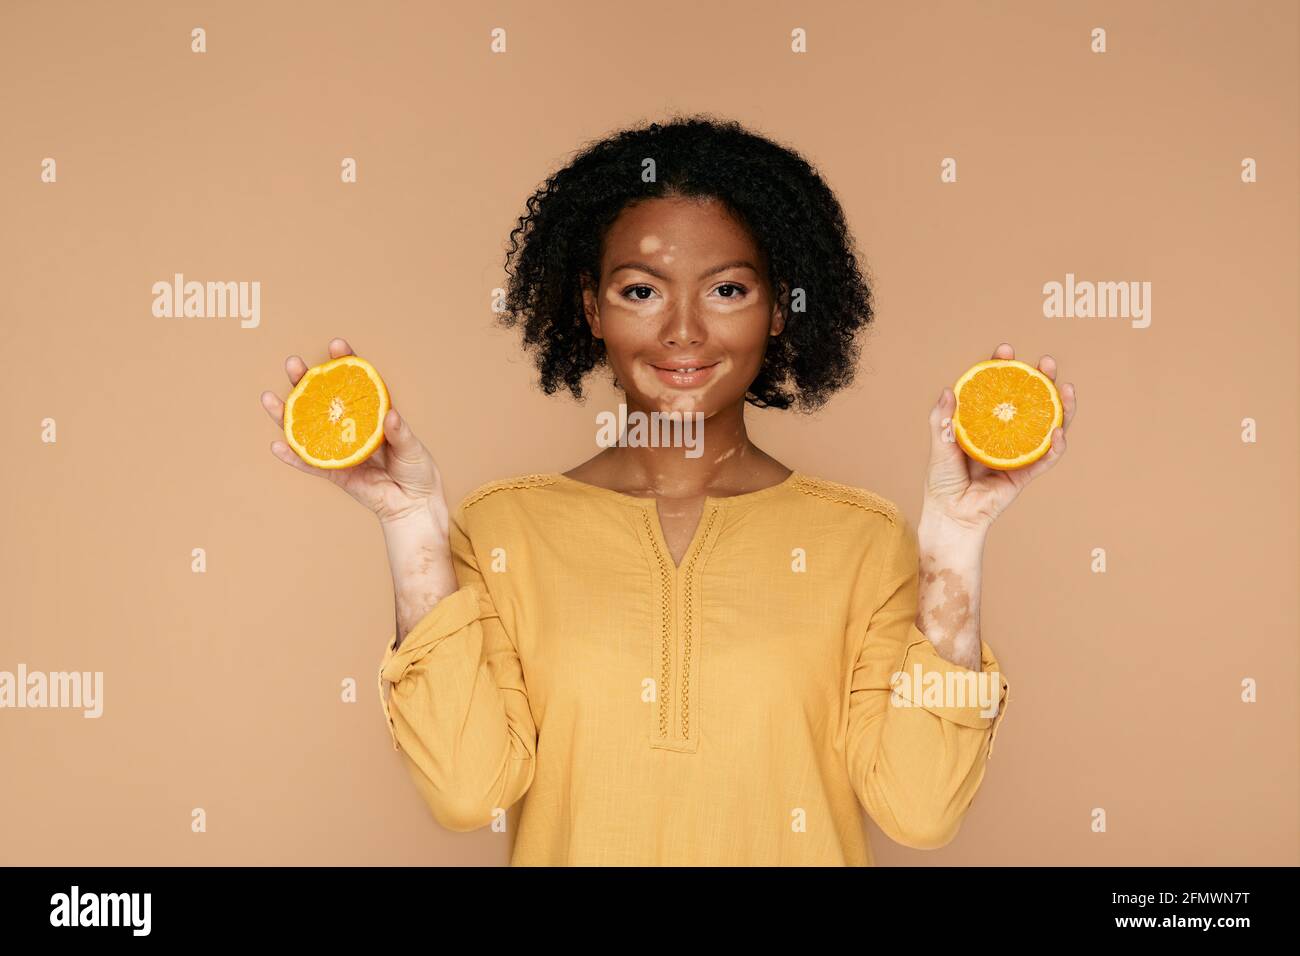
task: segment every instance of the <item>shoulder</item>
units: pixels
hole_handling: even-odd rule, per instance
[[[558,477],[553,474],[533,473],[494,480],[483,484],[470,491],[462,500],[459,506],[461,510],[467,511],[495,497],[497,504],[506,499],[512,500],[518,497],[518,493],[544,488],[555,483]]]
[[[850,551],[868,556],[864,567],[877,568],[891,581],[917,573],[919,556],[915,528],[903,510],[896,502],[871,490],[808,476],[801,476],[796,486],[808,502],[816,502],[819,512],[815,518],[807,514],[794,517],[805,527],[819,527],[827,529],[825,540],[843,540]]]
[[[544,509],[544,505],[555,496],[545,493],[556,481],[556,475],[533,473],[490,481],[476,487],[463,497],[450,516],[454,528],[468,536],[482,534],[497,535],[512,531],[522,531]]]
[[[852,486],[813,476],[798,474],[792,483],[793,490],[815,505],[844,517],[855,516],[869,517],[878,522],[882,520],[892,526],[900,526],[903,522],[903,513],[895,502],[868,489]]]

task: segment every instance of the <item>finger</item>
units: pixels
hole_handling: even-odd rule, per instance
[[[285,463],[305,473],[324,478],[337,482],[337,478],[340,472],[332,469],[322,469],[309,465],[298,456],[286,442],[279,440],[271,442],[271,450],[273,455]]]
[[[284,405],[274,393],[268,390],[261,394],[260,400],[263,407],[274,422],[281,427],[283,427],[283,421]]]
[[[425,459],[427,452],[406,421],[394,408],[390,408],[383,422],[384,435],[392,450],[391,459],[405,464],[417,464]]]
[[[1019,471],[1019,476],[1022,483],[1027,483],[1053,467],[1061,458],[1066,450],[1066,442],[1063,428],[1058,427],[1053,430],[1051,448],[1045,456],[1026,468]]]
[[[1050,379],[1054,381],[1057,371],[1057,364],[1052,356],[1045,354],[1040,359],[1038,365],[1039,370]]]
[[[308,369],[307,365],[299,355],[292,355],[286,359],[285,365],[285,369],[290,381],[291,385],[296,386]]]
[[[993,359],[1014,359],[1015,355],[1014,350],[1010,344],[1003,342],[995,350],[992,356]]]
[[[942,449],[938,446],[949,444],[944,435],[951,435],[950,424],[952,409],[949,398],[951,391],[946,385],[941,391],[938,401],[932,406],[928,418],[930,428],[932,457],[938,454],[947,454],[947,449]]]
[[[383,420],[383,428],[385,439],[389,448],[388,459],[392,461],[413,464],[421,461],[426,453],[422,444],[416,436],[408,423],[395,408],[391,407]]]
[[[928,417],[931,439],[930,461],[932,465],[938,463],[961,458],[965,455],[956,439],[953,431],[952,418],[956,409],[955,395],[950,387],[945,386],[941,391],[940,398],[931,409]]]
[[[1075,388],[1073,383],[1066,383],[1060,388],[1063,408],[1063,428],[1068,429],[1073,418],[1077,407],[1077,402]]]
[[[329,343],[328,350],[331,358],[337,358],[348,355],[354,354],[352,349],[346,340],[339,338],[334,338]]]

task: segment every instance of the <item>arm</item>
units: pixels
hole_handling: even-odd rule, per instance
[[[929,414],[930,448],[919,533],[921,581],[917,623],[944,659],[975,669],[980,661],[979,615],[982,551],[990,527],[1031,481],[1057,465],[1065,452],[1065,436],[1076,411],[1075,387],[1068,382],[1060,388],[1064,415],[1062,426],[1053,431],[1051,451],[1028,467],[1005,471],[993,470],[967,456],[953,437],[952,420],[957,405],[953,390],[945,386]],[[1054,381],[1058,367],[1050,354],[1040,358],[1039,370]],[[993,359],[1014,359],[1014,350],[1005,342],[994,351]]]
[[[445,504],[440,499],[399,518],[381,521],[394,589],[396,638],[398,646],[415,626],[440,601],[459,589],[450,546],[449,518]]]
[[[419,573],[397,588],[398,633],[384,651],[379,676],[381,701],[395,748],[400,750],[417,787],[440,825],[460,832],[486,826],[523,796],[531,784],[535,770],[536,730],[530,711],[519,656],[502,625],[475,558],[462,508],[451,518],[448,549],[460,588],[438,598],[439,586]],[[403,620],[419,615],[432,595],[436,599],[403,637]],[[415,534],[410,528],[386,529],[385,536]]]
[[[379,676],[380,698],[395,748],[401,750],[416,783],[438,822],[453,830],[470,830],[490,823],[497,809],[505,810],[522,796],[532,781],[536,740],[518,656],[501,624],[476,563],[461,512],[449,517],[440,471],[427,449],[394,406],[382,421],[385,442],[364,462],[344,469],[318,469],[298,457],[284,440],[273,441],[270,451],[286,465],[334,484],[380,519],[395,587],[395,635],[384,651]],[[282,433],[285,404],[270,390],[262,392],[259,402]],[[297,384],[308,370],[302,358],[293,354],[284,362],[291,386]],[[354,353],[345,339],[335,338],[328,345],[331,359]]]
[[[919,556],[919,596],[916,623],[943,659],[973,670],[980,669],[981,648],[979,620],[982,558],[987,529],[979,528],[971,530],[955,525],[943,516],[937,508],[927,503],[923,508],[918,530]]]
[[[937,848],[953,840],[981,782],[996,733],[1006,708],[1008,685],[989,646],[981,641],[980,671],[944,659],[917,624],[919,582],[917,537],[901,514],[891,526],[889,543],[875,592],[874,607],[851,677],[847,748],[848,770],[858,798],[877,825],[895,842],[915,848]]]
[[[955,835],[980,783],[1008,702],[1008,685],[989,646],[979,637],[980,565],[988,527],[1032,480],[1054,467],[1065,453],[1065,436],[1076,410],[1075,388],[1068,383],[1061,387],[1064,424],[1053,432],[1051,451],[1032,465],[1015,471],[994,471],[967,458],[950,434],[956,396],[945,386],[929,414],[931,452],[918,537],[900,517],[877,593],[876,606],[852,676],[848,749],[849,769],[860,799],[881,828],[895,841],[919,848],[943,846]],[[1039,360],[1040,371],[1055,380],[1057,362],[1046,354]],[[992,358],[1014,359],[1012,346],[1003,343]]]

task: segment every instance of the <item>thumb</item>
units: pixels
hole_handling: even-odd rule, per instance
[[[927,482],[929,492],[936,495],[959,494],[970,480],[965,453],[957,443],[951,418],[956,411],[956,401],[951,389],[945,387],[929,414],[930,436],[930,455]]]
[[[929,414],[930,436],[930,462],[932,466],[952,461],[964,454],[956,441],[952,423],[952,417],[956,407],[955,397],[949,388],[944,387],[938,400],[931,409]]]

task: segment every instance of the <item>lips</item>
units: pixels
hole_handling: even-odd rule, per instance
[[[657,376],[665,384],[682,388],[699,386],[712,377],[720,362],[710,362],[700,359],[675,360],[672,364],[651,364]]]

